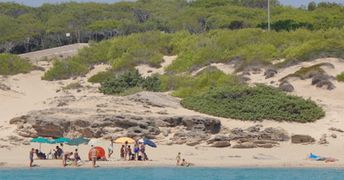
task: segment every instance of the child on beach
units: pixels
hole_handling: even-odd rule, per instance
[[[176,162],[177,160],[176,165],[177,166],[181,165],[180,164],[181,157],[181,153],[179,152],[176,158]]]

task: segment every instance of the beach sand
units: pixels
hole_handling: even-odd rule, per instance
[[[195,146],[177,145],[168,145],[158,142],[158,149],[147,148],[147,153],[152,161],[142,162],[128,162],[119,160],[119,145],[115,145],[114,158],[106,162],[99,162],[100,167],[136,167],[175,166],[175,159],[178,152],[182,152],[182,157],[199,167],[344,167],[344,133],[329,131],[331,127],[344,129],[344,96],[344,83],[335,82],[336,89],[331,91],[320,89],[310,85],[310,80],[302,80],[296,79],[289,81],[296,89],[292,94],[312,99],[326,110],[326,117],[313,123],[301,123],[279,122],[266,120],[261,122],[249,122],[223,118],[219,118],[224,128],[246,128],[258,124],[267,127],[279,127],[285,129],[290,134],[306,134],[318,139],[325,133],[330,144],[322,145],[318,144],[302,145],[291,144],[291,142],[283,142],[277,147],[269,149],[260,148],[250,149],[215,148],[209,147],[205,144]],[[4,148],[0,148],[0,166],[5,168],[28,167],[29,151],[32,147],[37,149],[39,144],[23,145],[13,145],[8,140],[10,136],[16,136],[15,126],[9,124],[9,120],[33,110],[38,110],[57,106],[46,102],[56,97],[67,94],[58,90],[72,82],[80,82],[84,85],[92,86],[89,90],[78,93],[74,91],[66,92],[77,97],[87,96],[106,97],[97,92],[97,85],[89,84],[86,78],[97,72],[106,70],[107,65],[98,65],[87,77],[69,80],[51,82],[41,81],[42,71],[36,71],[26,74],[21,74],[9,77],[0,77],[1,83],[11,87],[10,91],[0,90],[0,145]],[[330,62],[335,65],[335,69],[326,69],[328,73],[334,76],[344,71],[344,61],[336,59],[320,59],[312,62],[307,62],[281,70],[276,77],[265,79],[263,73],[250,75],[250,83],[263,83],[268,84],[272,81],[276,82],[282,77],[294,72],[302,67],[322,62]],[[164,110],[172,115],[200,115],[200,113],[180,107],[176,108],[165,108]],[[310,152],[321,156],[337,158],[339,161],[332,163],[318,162],[305,159]],[[41,167],[62,167],[61,160],[38,160],[34,162]],[[90,145],[81,145],[79,151],[82,159],[86,159]],[[86,108],[95,103],[82,101],[69,106]],[[224,72],[233,73],[233,67],[222,64],[217,64]],[[55,145],[42,144],[42,151],[46,153],[53,149]],[[99,145],[105,149],[110,145],[108,141],[103,140]],[[122,109],[123,111],[127,108],[134,110],[139,107],[130,104]],[[65,145],[64,151],[73,151],[74,147]],[[51,65],[47,62],[36,62],[47,68]],[[176,57],[171,57],[164,63],[168,64]],[[91,163],[87,162],[81,167],[91,167]],[[145,72],[149,71],[140,65],[139,70]],[[163,69],[158,69],[152,72],[163,73]],[[154,113],[162,110],[151,108]],[[331,134],[336,134],[337,138],[330,137]]]

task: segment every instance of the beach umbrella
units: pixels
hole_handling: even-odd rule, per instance
[[[52,142],[56,144],[61,143],[67,143],[71,141],[69,138],[59,137],[61,138],[54,139]]]
[[[127,137],[120,137],[122,138],[117,138],[114,142],[114,143],[119,144],[125,144],[123,143],[128,142],[128,144],[135,144],[136,141],[134,139]]]
[[[34,143],[39,143],[39,149],[41,152],[41,144],[43,143],[48,144],[52,144],[52,141],[46,138],[42,137],[36,137],[38,138],[34,138],[30,141]]]
[[[147,145],[151,147],[156,148],[157,146],[152,140],[146,139],[140,139],[139,142],[145,144],[143,145]]]
[[[85,144],[89,143],[90,140],[86,138],[82,137],[78,137],[80,138],[71,139],[67,144],[73,146],[79,146],[81,144]]]
[[[104,148],[97,146],[93,148],[97,149],[96,150],[96,153],[97,159],[106,159],[105,152]],[[91,149],[88,154],[89,161],[90,160],[92,160],[91,156],[92,154]]]

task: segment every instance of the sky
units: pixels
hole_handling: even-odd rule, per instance
[[[52,3],[67,2],[72,0],[0,0],[0,2],[15,2],[31,6],[39,6],[43,4],[44,3]],[[280,0],[281,3],[285,5],[289,5],[297,7],[299,7],[302,5],[306,5],[310,2],[312,1],[317,2],[329,2],[344,3],[344,0]],[[93,2],[112,3],[122,1],[124,0],[74,0],[72,1],[83,2]],[[134,1],[132,0],[126,0],[129,1]]]

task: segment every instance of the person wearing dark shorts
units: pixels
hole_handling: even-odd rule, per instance
[[[29,166],[32,167],[33,167],[33,163],[34,161],[33,157],[35,152],[35,150],[33,147],[29,153],[29,158],[30,162]]]

